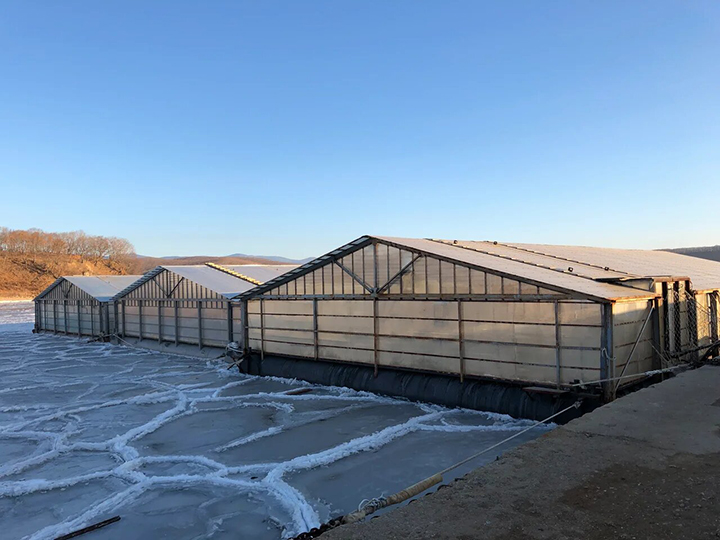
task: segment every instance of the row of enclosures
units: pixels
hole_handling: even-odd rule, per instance
[[[58,290],[37,301],[38,329],[82,335],[105,335],[207,347],[224,347],[232,340],[264,357],[270,355],[367,365],[376,369],[400,369],[563,388],[622,375],[621,384],[633,381],[629,376],[662,367],[667,359],[718,340],[718,291],[694,292],[688,279],[652,279],[645,290],[608,284],[608,291],[628,290],[631,294],[621,298],[602,298],[510,273],[503,267],[494,269],[448,258],[445,250],[438,253],[373,237],[364,237],[325,256],[256,287],[234,299],[165,270],[110,302],[98,302],[79,291]]]

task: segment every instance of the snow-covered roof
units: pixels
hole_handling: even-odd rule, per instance
[[[64,276],[59,278],[37,296],[36,300],[45,296],[54,288],[64,281],[71,283],[78,288],[101,302],[106,302],[110,300],[122,290],[126,288],[143,276],[137,275],[102,275],[100,276]]]
[[[279,276],[297,267],[299,265],[286,264],[288,265],[259,265],[221,265],[224,267],[243,276],[246,276],[260,283],[263,283]]]

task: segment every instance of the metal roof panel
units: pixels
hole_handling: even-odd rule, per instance
[[[139,275],[102,275],[98,276],[64,276],[61,278],[69,282],[101,302],[106,302],[112,299],[116,294],[142,277]]]
[[[715,290],[720,289],[720,262],[713,261],[670,252],[646,250],[606,248],[575,246],[513,243],[505,245],[514,247],[519,250],[531,250],[551,256],[602,266],[607,266],[615,271],[627,273],[645,277],[661,277],[668,276],[689,277],[695,290]]]
[[[568,272],[563,272],[541,266],[537,266],[464,247],[460,241],[456,244],[449,240],[442,241],[423,239],[416,239],[389,237],[374,237],[379,240],[421,251],[433,255],[508,275],[520,279],[542,284],[547,287],[575,293],[594,299],[614,301],[616,300],[652,298],[657,295],[646,290],[637,289],[630,287],[600,282]]]

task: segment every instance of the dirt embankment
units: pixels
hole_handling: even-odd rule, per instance
[[[129,273],[127,266],[116,261],[104,260],[89,260],[75,255],[41,254],[30,255],[24,254],[1,253],[0,258],[0,300],[14,300],[31,299],[49,285],[58,277],[64,275],[120,275]]]

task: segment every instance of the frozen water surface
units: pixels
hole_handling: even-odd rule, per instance
[[[32,303],[0,304],[0,537],[11,539],[50,539],[119,514],[123,520],[93,533],[94,539],[203,539],[246,538],[274,540],[291,537],[335,516],[355,509],[362,499],[395,492],[532,424],[500,415],[413,403],[345,389],[314,386],[296,381],[245,376],[226,370],[226,364],[60,336],[31,334]],[[496,457],[496,451],[454,472],[457,476]],[[498,453],[542,433],[537,429],[498,449]],[[288,389],[310,387],[310,393],[287,395]]]

